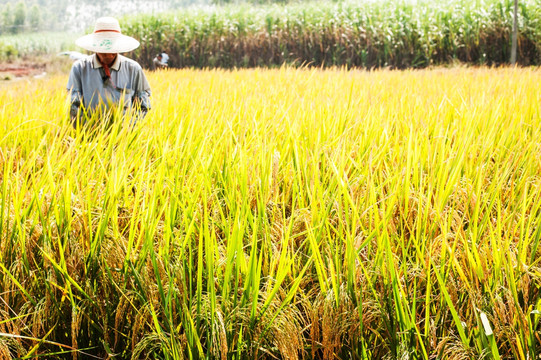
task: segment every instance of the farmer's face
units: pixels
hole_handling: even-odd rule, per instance
[[[111,66],[114,62],[116,58],[117,54],[115,53],[97,53],[98,58],[101,64],[108,65],[106,66]]]

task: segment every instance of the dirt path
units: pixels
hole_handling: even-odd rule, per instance
[[[46,64],[30,63],[20,62],[22,63],[0,63],[0,81],[6,81],[29,77],[39,77],[45,75],[46,71]]]

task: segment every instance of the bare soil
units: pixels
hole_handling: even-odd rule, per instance
[[[45,64],[0,64],[0,77],[3,78],[11,76],[16,77],[22,77],[33,76],[41,74],[45,71]]]
[[[42,77],[49,73],[67,72],[68,74],[71,65],[71,61],[52,57],[44,57],[42,58],[28,59],[24,60],[20,59],[13,62],[0,62],[0,81],[20,80],[21,79],[33,77]]]

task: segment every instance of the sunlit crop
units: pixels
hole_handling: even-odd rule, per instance
[[[270,70],[206,71],[182,70],[147,73],[153,92],[153,110],[133,128],[119,120],[113,126],[74,131],[67,120],[66,76],[13,83],[0,89],[0,359],[40,356],[84,359],[97,358],[320,359],[451,359],[492,358],[537,359],[541,353],[541,126],[541,72],[537,69],[445,69],[401,72],[289,69]]]

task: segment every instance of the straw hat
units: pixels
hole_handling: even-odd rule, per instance
[[[97,19],[93,33],[81,37],[76,40],[75,44],[89,51],[99,53],[120,53],[132,51],[139,46],[139,42],[134,38],[121,34],[120,26],[117,19],[110,17],[102,17]]]

